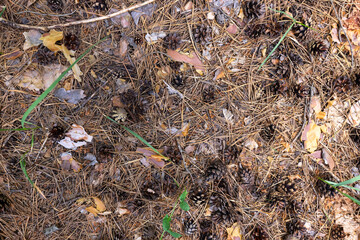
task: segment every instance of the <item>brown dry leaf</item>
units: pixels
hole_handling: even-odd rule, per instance
[[[90,213],[91,213],[95,216],[97,216],[98,213],[100,213],[97,209],[92,206],[88,207],[86,207],[85,210],[89,212]]]
[[[51,51],[56,52],[60,51],[62,52],[69,63],[72,64],[74,63],[76,59],[75,58],[70,55],[72,55],[68,49],[66,48],[64,44],[62,45],[57,45],[56,42],[63,39],[63,32],[59,32],[55,30],[50,30],[50,32],[48,33],[43,34],[41,38],[39,39],[43,41],[43,45],[50,49]],[[81,77],[79,76],[83,75],[77,63],[72,68],[72,70],[74,74],[75,79],[77,79],[80,83],[81,81]]]
[[[242,238],[241,232],[241,228],[239,223],[234,223],[232,226],[232,227],[226,229],[226,230],[228,234],[227,240],[241,240]]]
[[[331,155],[327,149],[323,148],[322,151],[322,157],[325,162],[329,167],[330,171],[332,171],[335,165],[334,161],[331,156]]]
[[[151,148],[137,148],[136,152],[139,153],[141,153],[146,157],[147,161],[153,164],[154,164],[155,167],[163,168],[165,166],[165,162],[162,160],[168,160],[169,158],[162,156],[153,151]],[[157,150],[161,153],[164,151],[162,150]]]
[[[9,53],[2,55],[0,56],[8,60],[13,60],[23,55],[24,52],[19,49],[17,49]]]
[[[62,159],[61,167],[66,170],[74,169],[72,170],[75,172],[79,172],[81,169],[81,165],[75,160],[73,158],[71,154],[66,152],[61,154],[61,161]]]
[[[204,65],[194,51],[191,52],[190,55],[189,55],[185,53],[180,53],[176,51],[169,49],[167,49],[167,53],[174,61],[178,61],[188,63],[194,66],[196,70],[204,71],[205,69]]]
[[[70,137],[72,141],[86,140],[84,141],[91,142],[93,138],[93,137],[86,133],[86,132],[83,127],[77,124],[73,124],[71,129],[66,133],[66,136]]]
[[[115,213],[117,213],[120,217],[124,215],[132,213],[126,208],[125,204],[124,204],[120,202],[117,203],[117,209],[116,207]]]
[[[24,47],[23,45],[23,50],[25,51],[30,48],[34,46],[38,46],[42,43],[41,38],[41,33],[39,31],[35,30],[31,30],[28,32],[24,32],[23,34],[25,38]]]
[[[321,136],[321,127],[312,121],[311,121],[309,125],[306,127],[305,128],[302,135],[302,140],[304,141],[305,149],[311,153],[315,151],[316,150],[318,146],[318,142]]]
[[[319,96],[313,96],[311,99],[310,103],[310,107],[317,115],[321,110],[321,104]]]
[[[238,27],[234,24],[230,24],[226,31],[231,34],[236,34],[238,30]]]
[[[99,212],[104,212],[106,209],[105,204],[97,197],[92,197],[94,201],[96,208]]]

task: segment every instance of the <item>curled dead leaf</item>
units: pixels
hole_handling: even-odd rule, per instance
[[[167,53],[174,61],[178,61],[188,63],[194,66],[196,70],[204,71],[205,69],[204,65],[196,54],[195,52],[191,52],[189,55],[184,53],[180,53],[176,51],[169,49],[167,49]]]

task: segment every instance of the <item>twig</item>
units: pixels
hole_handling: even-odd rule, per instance
[[[83,20],[61,24],[54,25],[48,26],[36,26],[21,24],[15,23],[1,17],[0,18],[0,23],[10,26],[10,27],[28,29],[36,29],[46,31],[57,28],[65,27],[82,24],[90,23],[108,19],[122,14],[126,12],[132,11],[138,8],[154,2],[156,0],[148,0],[148,1],[138,4],[137,4],[133,6],[119,11],[108,15],[90,19]]]
[[[354,60],[353,50],[352,45],[346,31],[345,32],[345,28],[344,28],[341,20],[336,10],[333,0],[331,0],[331,3],[336,16],[339,22],[339,24],[341,28],[344,33],[347,40],[349,44],[351,55],[351,65],[350,72],[354,71],[353,70]],[[341,35],[339,35],[339,38],[341,42]]]

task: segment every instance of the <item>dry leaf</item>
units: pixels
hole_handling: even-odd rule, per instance
[[[87,134],[82,126],[75,124],[73,124],[71,129],[66,133],[66,136],[70,137],[72,141],[73,140],[75,141],[84,140],[88,142],[91,142],[93,138],[93,137]]]
[[[168,160],[169,158],[162,156],[156,153],[150,148],[137,148],[136,152],[138,153],[142,153],[146,158],[148,162],[152,163],[155,166],[159,168],[163,168],[165,166],[165,162],[162,160]],[[164,151],[162,150],[157,150],[161,153]]]
[[[238,30],[238,27],[234,24],[230,24],[226,31],[231,34],[236,34]]]
[[[198,57],[195,52],[191,52],[190,55],[188,55],[184,53],[180,53],[176,51],[169,49],[167,49],[167,53],[174,61],[178,61],[188,63],[194,66],[196,70],[204,71],[205,69],[204,65],[203,64]]]
[[[234,124],[233,116],[234,118],[234,116],[231,111],[227,110],[228,109],[223,109],[223,114],[227,122],[231,124]]]
[[[304,143],[305,149],[311,153],[315,151],[316,150],[318,146],[318,142],[320,138],[321,134],[321,130],[320,126],[316,125],[312,120],[309,125],[306,127],[305,128],[302,135],[302,140],[304,140]]]
[[[251,138],[249,138],[249,140],[248,138],[244,144],[244,146],[250,150],[256,150],[258,147],[258,143],[257,145],[256,141]]]
[[[0,56],[1,57],[2,57],[8,60],[13,60],[23,55],[24,52],[18,49],[15,50],[11,52]]]
[[[80,100],[87,96],[84,94],[84,90],[80,89],[76,89],[66,90],[63,88],[59,88],[54,91],[53,96],[59,98],[63,100],[65,100],[69,103],[74,104],[78,104]]]
[[[228,234],[227,240],[241,240],[242,238],[241,232],[241,228],[239,223],[234,223],[232,226],[232,227],[226,229],[226,230]]]
[[[92,197],[94,201],[96,208],[99,212],[104,212],[106,209],[105,204],[97,197]]]
[[[38,46],[42,43],[41,38],[41,33],[39,31],[35,30],[31,30],[28,32],[24,32],[23,34],[25,38],[24,47],[23,45],[23,50],[25,51],[30,48],[34,46]]]
[[[311,99],[310,103],[310,107],[317,115],[321,110],[321,104],[319,96],[313,96]]]
[[[155,43],[166,36],[166,33],[161,31],[162,32],[156,32],[149,34],[149,33],[145,35],[145,37],[146,41],[150,44],[154,44]]]
[[[348,123],[355,127],[359,125],[360,125],[360,101],[357,102],[351,106],[350,111],[348,118]]]
[[[332,171],[335,165],[334,161],[331,156],[328,150],[324,148],[322,150],[322,157],[325,162],[325,165],[326,163],[329,167],[330,171]]]
[[[73,158],[71,154],[71,153],[66,152],[61,154],[61,161],[62,159],[61,167],[66,170],[74,169],[72,170],[75,172],[79,172],[81,169],[81,165],[75,160]]]

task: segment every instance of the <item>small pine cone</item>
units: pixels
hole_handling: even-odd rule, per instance
[[[359,147],[360,147],[360,129],[356,128],[352,128],[352,129],[349,134],[350,137],[353,142]]]
[[[201,233],[200,236],[200,238],[198,239],[203,240],[220,240],[220,239],[216,234],[210,233]]]
[[[48,65],[56,62],[57,61],[57,57],[56,56],[53,52],[43,45],[41,45],[38,50],[34,55],[34,62],[35,62],[41,65]]]
[[[63,127],[59,126],[53,126],[53,127],[50,131],[50,135],[48,135],[52,138],[59,140],[63,138],[65,134],[65,131]]]
[[[145,226],[142,230],[142,235],[141,239],[146,240],[150,240],[157,239],[157,237],[156,226],[154,225],[149,225]]]
[[[11,201],[5,194],[1,193],[0,194],[0,212],[8,211],[11,206]]]
[[[273,82],[270,86],[270,92],[275,95],[281,94],[282,95],[285,97],[287,97],[289,94],[289,86],[286,80],[285,79],[281,79]]]
[[[219,161],[215,161],[206,169],[205,174],[205,179],[207,182],[212,181],[218,181],[222,179],[226,173],[226,168],[223,163]]]
[[[120,95],[120,99],[123,105],[124,104],[125,106],[129,106],[134,105],[135,102],[137,102],[137,95],[134,90],[130,89],[128,90],[124,93]]]
[[[235,146],[226,146],[225,150],[224,151],[224,159],[226,164],[228,164],[236,162],[236,159],[237,161],[239,155],[239,151],[237,147]]]
[[[182,64],[181,62],[171,61],[169,64],[170,67],[172,71],[176,73],[180,71],[181,64]]]
[[[165,48],[175,50],[180,47],[181,38],[179,37],[177,33],[171,33],[173,34],[168,34],[164,39],[164,44],[163,44]]]
[[[328,184],[324,182],[319,179],[318,179],[316,183],[315,188],[321,196],[328,197],[334,197],[337,192],[335,188],[332,187]],[[331,181],[333,180],[328,178],[330,177],[331,178],[327,173],[326,176],[322,177],[322,179]]]
[[[76,35],[72,34],[69,34],[65,35],[64,39],[64,43],[66,47],[70,50],[71,50],[75,51],[79,49],[80,44],[80,40],[79,39]]]
[[[249,25],[245,30],[245,34],[250,37],[250,38],[255,39],[259,37],[265,33],[266,26],[264,25],[266,24],[258,24],[254,25]]]
[[[262,18],[264,16],[265,12],[265,5],[259,0],[248,0],[250,1],[245,1],[243,4],[243,10],[247,21],[251,20],[252,19]]]
[[[293,91],[295,95],[299,98],[303,98],[306,97],[310,95],[310,87],[306,85],[301,84],[297,84],[293,87]]]
[[[278,194],[280,193],[276,191],[272,191],[268,193],[267,197],[267,201],[272,207],[276,206],[280,208],[280,209],[284,209],[289,205],[288,201],[285,196]]]
[[[324,55],[328,50],[330,46],[329,42],[326,40],[318,40],[316,41],[312,41],[309,46],[310,53],[314,55],[315,56]]]
[[[271,70],[270,77],[273,77],[277,79],[288,79],[290,76],[290,67],[288,63],[287,62],[283,62],[278,64]]]
[[[211,217],[213,221],[226,224],[230,223],[232,218],[230,208],[228,202],[219,194],[214,194],[210,197],[209,204],[209,208],[211,212]]]
[[[352,78],[354,83],[358,86],[360,86],[360,74],[358,73],[357,73],[353,75]]]
[[[137,45],[141,45],[143,42],[143,36],[138,34],[138,36],[137,34],[134,38],[134,43]]]
[[[105,0],[96,0],[96,1],[93,5],[93,9],[97,11],[106,11],[108,8],[106,3]]]
[[[172,77],[172,81],[171,82],[173,86],[177,88],[180,88],[184,87],[185,83],[185,80],[182,75],[178,74],[177,74]]]
[[[193,220],[189,219],[187,219],[184,223],[184,231],[185,235],[189,235],[188,236],[195,234],[197,231],[197,225]]]
[[[259,133],[260,136],[264,141],[269,142],[274,139],[275,134],[276,130],[275,125],[271,124],[267,124],[269,125],[264,126],[262,130]]]
[[[288,179],[285,179],[287,180],[281,182],[276,186],[276,190],[281,193],[287,195],[291,195],[297,192],[298,190],[298,183],[296,183],[296,181]]]
[[[254,182],[254,178],[253,174],[250,169],[246,168],[240,168],[239,171],[240,182],[243,184],[253,184]]]
[[[55,12],[61,12],[64,6],[63,2],[61,1],[63,0],[47,0],[47,3],[50,9]]]
[[[210,26],[200,25],[193,29],[193,33],[194,41],[199,44],[204,45],[205,45],[211,40],[211,36],[212,30]]]
[[[174,163],[178,165],[182,163],[182,156],[180,152],[177,147],[167,147],[166,149],[166,153],[165,153],[167,157],[169,157]]]
[[[268,240],[270,239],[268,234],[259,226],[256,226],[254,230],[252,231],[251,235],[253,239],[254,240]]]
[[[294,219],[292,220],[287,222],[286,225],[286,229],[288,234],[293,234],[297,232],[302,232],[306,230],[305,226],[304,228],[304,223],[299,219]]]
[[[304,63],[304,62],[300,55],[296,54],[292,52],[289,53],[289,58],[291,62],[292,62],[294,66],[301,65],[305,64]]]
[[[203,190],[201,190],[197,189],[199,190],[193,191],[189,194],[189,199],[197,206],[199,206],[205,204],[207,200],[208,196],[208,194]]]
[[[336,79],[335,78],[334,85],[334,91],[338,93],[339,94],[348,92],[352,87],[352,83],[351,79],[346,76],[341,76]]]
[[[307,36],[309,31],[309,28],[304,26],[300,24],[295,24],[297,25],[293,26],[292,30],[296,38],[302,40],[306,39]],[[311,27],[311,22],[306,20],[307,21],[303,21],[304,24],[310,27]]]
[[[344,231],[343,226],[339,225],[334,225],[331,230],[330,237],[333,240],[338,240],[345,239],[346,235]]]
[[[202,93],[202,97],[204,102],[207,103],[211,104],[215,99],[215,90],[213,86],[209,86],[211,87],[205,88],[204,89]]]

